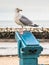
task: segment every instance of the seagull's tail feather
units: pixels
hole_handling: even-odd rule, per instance
[[[27,26],[37,27],[40,25],[34,24],[31,25],[29,25]]]

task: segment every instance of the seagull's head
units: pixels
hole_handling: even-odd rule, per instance
[[[18,12],[22,11],[22,9],[16,8],[16,12],[20,13]]]

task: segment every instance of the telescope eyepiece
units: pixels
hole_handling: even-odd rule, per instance
[[[33,49],[35,50],[29,50],[29,53],[31,53],[35,54],[37,51],[37,49]]]

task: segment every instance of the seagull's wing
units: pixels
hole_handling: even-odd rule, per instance
[[[33,22],[26,17],[25,16],[21,16],[20,20],[19,18],[20,22],[24,25],[28,25],[26,26],[32,25]]]
[[[37,24],[33,24],[33,22],[26,17],[25,16],[21,16],[21,18],[19,19],[22,24],[27,26],[38,27],[38,25]]]

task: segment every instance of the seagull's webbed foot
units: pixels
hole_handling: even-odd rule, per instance
[[[19,33],[22,34],[23,34],[23,28],[19,28]]]

